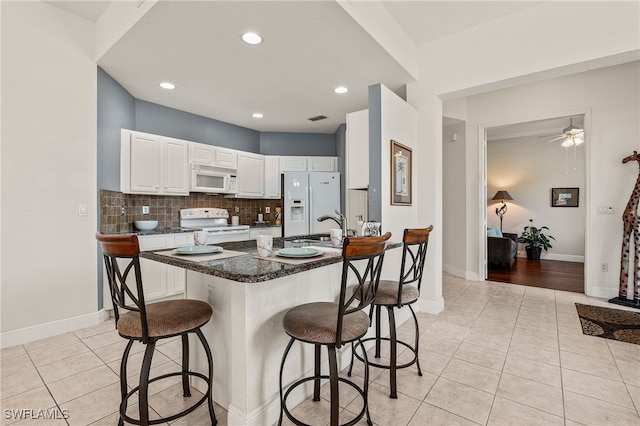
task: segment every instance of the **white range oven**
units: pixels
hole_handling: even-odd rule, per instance
[[[180,227],[199,229],[208,232],[209,236],[207,239],[207,243],[211,244],[227,242],[249,240],[249,225],[243,225],[231,226],[228,224],[229,218],[229,214],[226,209],[216,208],[193,208],[189,209],[180,209]]]

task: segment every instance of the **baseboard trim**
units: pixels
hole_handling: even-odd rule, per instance
[[[576,255],[559,254],[549,253],[544,253],[544,251],[541,255],[541,260],[549,260],[562,261],[571,262],[584,263],[584,256]],[[523,258],[527,257],[525,252],[519,252],[517,257]]]
[[[0,348],[4,348],[27,343],[37,340],[62,334],[97,325],[105,321],[110,317],[106,310],[101,310],[93,313],[33,326],[27,327],[21,329],[4,332],[0,334]]]
[[[422,299],[419,299],[418,302],[419,311],[427,313],[436,315],[440,313],[444,310],[444,300],[441,296],[440,299],[435,301]]]

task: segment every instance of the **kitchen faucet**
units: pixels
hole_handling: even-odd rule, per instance
[[[337,219],[335,216],[328,215],[324,215],[317,218],[317,222],[322,222],[329,219],[332,220],[337,223],[342,231],[342,234],[343,238],[348,236],[347,235],[346,222],[346,217],[337,209],[336,208],[335,212],[338,217]]]

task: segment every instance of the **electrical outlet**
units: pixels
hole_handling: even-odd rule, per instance
[[[78,211],[78,215],[81,216],[87,216],[88,214],[88,208],[87,204],[79,204]]]
[[[142,214],[149,214],[149,206],[143,206],[142,209]]]
[[[265,208],[265,213],[268,214],[270,213],[270,208],[271,207],[267,206]]]
[[[602,263],[601,266],[601,271],[604,272],[608,272],[608,263]]]
[[[235,206],[234,209],[235,213],[239,213],[240,212],[240,208],[237,206]]]
[[[122,216],[126,215],[126,210],[125,206],[121,206],[121,214]]]

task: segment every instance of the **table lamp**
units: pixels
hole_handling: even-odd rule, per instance
[[[493,200],[500,200],[503,204],[499,207],[497,207],[495,211],[497,216],[499,216],[500,220],[500,229],[502,233],[502,223],[504,214],[507,212],[507,206],[504,200],[514,200],[507,191],[503,191],[501,190],[496,193],[492,199]]]

